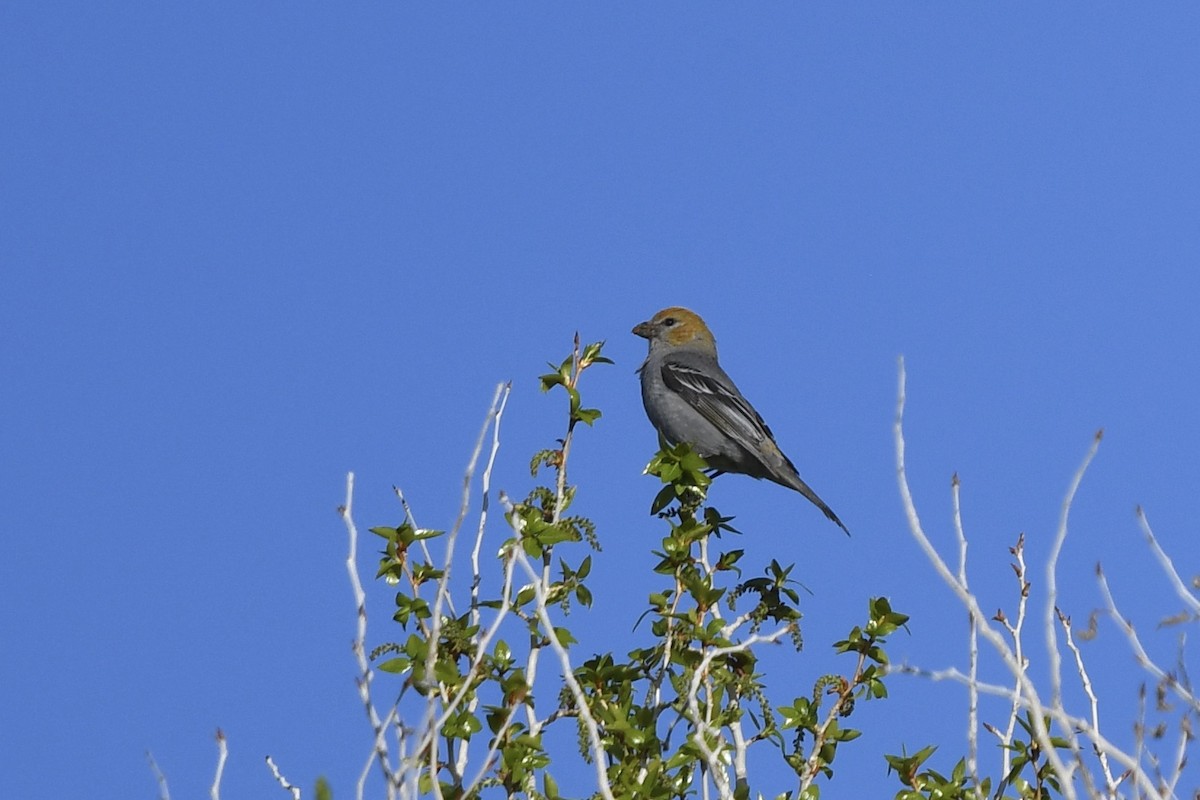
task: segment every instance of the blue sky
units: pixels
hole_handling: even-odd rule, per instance
[[[423,525],[452,523],[463,467],[496,383],[514,380],[494,483],[516,497],[529,490],[528,457],[561,434],[561,399],[538,394],[536,375],[567,352],[572,334],[605,341],[616,366],[590,372],[586,395],[606,416],[576,441],[577,510],[596,519],[605,548],[593,573],[597,607],[572,617],[590,633],[579,647],[624,649],[649,591],[661,526],[645,513],[657,486],[639,473],[656,446],[633,374],[646,347],[628,329],[667,304],[693,307],[715,330],[724,363],[807,479],[855,533],[849,540],[792,492],[736,476],[718,480],[713,502],[738,518],[748,567],[793,560],[806,587],[805,654],[780,662],[801,695],[829,661],[827,646],[863,617],[868,595],[886,594],[914,619],[891,653],[931,667],[963,663],[963,616],[908,537],[896,489],[891,434],[898,354],[908,359],[910,478],[932,537],[950,546],[949,477],[961,475],[974,581],[988,607],[1014,608],[1007,549],[1024,530],[1032,564],[1043,561],[1067,484],[1099,427],[1107,436],[1078,496],[1060,575],[1064,606],[1080,620],[1100,603],[1092,571],[1102,561],[1128,614],[1169,663],[1178,630],[1154,632],[1156,621],[1180,609],[1139,538],[1133,508],[1140,503],[1185,577],[1197,573],[1200,334],[1200,10],[1191,4],[1052,6],[997,4],[721,4],[238,6],[7,2],[0,11],[0,375],[0,481],[5,503],[0,581],[0,748],[10,797],[155,797],[143,752],[152,750],[178,798],[208,790],[218,725],[230,738],[227,796],[277,792],[261,762],[270,753],[304,787],[322,773],[347,797],[370,744],[353,685],[353,603],[343,570],[345,534],[336,513],[349,469],[358,475],[357,520],[362,528],[400,520],[391,485],[403,487]],[[826,796],[895,792],[879,754],[939,742],[948,762],[964,750],[961,690],[898,678],[890,701],[858,710],[865,736]],[[1091,650],[1110,690],[1114,737],[1127,736],[1139,673],[1111,625]],[[390,590],[373,586],[373,641],[386,641]]]

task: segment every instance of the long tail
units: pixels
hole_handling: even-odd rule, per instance
[[[837,524],[849,537],[850,531],[831,508],[803,481],[797,473],[793,471],[791,475],[784,475],[782,480],[776,480],[780,484],[796,490],[821,510],[827,518]]]
[[[779,448],[772,438],[768,438],[759,448],[757,456],[764,469],[761,475],[779,484],[799,492],[822,511],[828,519],[834,522],[849,536],[851,532],[836,514],[805,482],[792,462]]]

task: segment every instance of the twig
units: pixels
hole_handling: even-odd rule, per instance
[[[557,466],[556,481],[556,501],[552,516],[552,524],[556,524],[560,521],[563,503],[565,498],[567,481],[567,465],[576,422],[573,414],[568,424],[567,432],[563,439]],[[577,331],[574,336],[574,342],[572,356],[572,367],[567,387],[570,392],[574,392],[581,373],[580,366],[580,338]]]
[[[701,713],[699,702],[701,683],[709,679],[711,666],[714,659],[730,654],[744,652],[761,643],[775,643],[787,633],[789,628],[785,626],[769,635],[752,634],[744,641],[734,645],[707,649],[691,678],[686,698],[690,718],[696,729],[693,739],[704,756],[710,775],[715,787],[723,799],[733,798],[733,793],[725,768],[720,761],[720,753],[709,746],[707,738],[710,734],[719,740],[720,732],[711,726],[711,713],[715,704],[712,700],[712,690],[709,686],[709,702],[705,704],[705,713]],[[746,773],[745,755],[746,744],[738,729],[733,732],[735,740],[735,754],[734,759],[736,775],[743,778]]]
[[[228,755],[228,750],[226,738],[222,730],[218,728],[215,736],[218,747],[218,760],[214,780],[210,789],[210,796],[211,800],[220,800],[220,785],[225,765]]]
[[[170,795],[166,777],[159,767],[151,752],[147,750],[145,754],[151,770],[155,777],[159,791],[159,800],[170,800]]]
[[[1200,599],[1188,589],[1176,570],[1170,557],[1163,551],[1154,534],[1142,508],[1138,505],[1136,512],[1139,524],[1150,548],[1170,582],[1177,595],[1189,609],[1193,617],[1200,617]]]
[[[1102,428],[1095,434],[1091,447],[1072,479],[1061,505],[1059,522],[1046,563],[1046,600],[1043,621],[1051,687],[1050,703],[1057,706],[1062,704],[1061,656],[1058,645],[1056,619],[1058,598],[1057,579],[1057,563],[1068,532],[1068,521],[1071,507],[1078,489],[1089,466],[1097,453],[1103,434]]]
[[[1077,673],[1079,674],[1082,686],[1089,700],[1091,726],[1095,730],[1100,730],[1099,707],[1099,701],[1094,691],[1090,676],[1083,661],[1082,654],[1074,639],[1071,629],[1070,618],[1060,611],[1057,616],[1063,630],[1066,643],[1075,660]],[[1100,761],[1105,780],[1106,793],[1110,794],[1115,791],[1116,785],[1111,770],[1107,754],[1096,748],[1097,755]]]
[[[822,761],[821,753],[831,726],[842,713],[844,705],[860,682],[867,657],[867,652],[860,652],[851,681],[843,681],[839,691],[829,693],[835,694],[835,698],[817,732],[812,745],[810,756],[806,761],[805,768],[796,796],[802,797],[818,775]]]
[[[1181,724],[1181,730],[1177,742],[1175,757],[1172,763],[1172,769],[1173,773],[1170,778],[1165,781],[1167,790],[1172,796],[1175,792],[1175,788],[1182,777],[1183,770],[1187,763],[1187,757],[1186,750],[1193,737],[1191,716],[1184,714]]]
[[[294,800],[301,800],[301,789],[288,781],[282,774],[270,755],[266,756],[266,762],[271,771],[273,776],[283,789],[289,792]]]
[[[403,492],[398,486],[393,485],[393,491],[401,505],[405,515],[405,521],[410,524],[414,529],[419,531],[424,530],[419,524],[416,519],[412,509]],[[426,539],[422,537],[417,539],[417,543],[426,562],[432,565],[433,561],[432,553],[430,553]],[[451,613],[456,613],[452,605],[451,606]]]
[[[1160,686],[1168,687],[1176,696],[1191,707],[1194,712],[1200,713],[1200,701],[1191,691],[1153,662],[1144,648],[1133,626],[1119,611],[1116,604],[1103,571],[1098,565],[1096,571],[1098,580],[1110,615],[1124,634],[1140,666],[1152,675]]]
[[[396,777],[391,765],[387,745],[385,724],[380,718],[372,701],[370,688],[374,673],[367,658],[365,645],[367,626],[366,596],[357,569],[357,550],[358,532],[352,516],[354,481],[354,473],[347,473],[346,500],[338,510],[347,529],[349,543],[346,565],[356,606],[356,631],[352,646],[359,672],[356,685],[374,735],[374,758],[379,764],[388,787],[388,798],[394,797]],[[356,797],[361,800],[364,794],[365,773],[358,783]]]
[[[476,625],[480,625],[479,610],[479,590],[481,582],[481,574],[479,560],[490,503],[491,476],[500,445],[500,424],[511,390],[511,382],[503,385],[503,392],[498,406],[495,410],[492,429],[493,433],[491,449],[481,480],[482,504],[475,542],[472,552],[471,561],[473,573],[473,580],[471,586],[471,608],[472,620]]]
[[[503,385],[503,392],[492,418],[492,441],[488,459],[481,478],[482,503],[471,560],[473,574],[470,591],[470,612],[473,623],[477,628],[481,627],[479,592],[482,580],[479,559],[490,507],[491,477],[500,446],[500,424],[511,390],[511,381]],[[502,605],[486,635],[478,642],[470,670],[467,674],[472,674],[482,660],[492,639],[510,608],[509,590],[511,585],[512,565],[510,561],[505,564],[505,577],[502,595]],[[461,776],[466,772],[469,743],[464,740],[460,744],[455,770]],[[489,750],[478,778],[469,785],[473,786],[482,779],[493,751]],[[469,707],[473,712],[479,703],[477,695],[469,702]],[[457,706],[466,692],[469,682],[452,705]]]
[[[974,685],[978,675],[978,619],[968,609],[968,668],[972,683],[968,688],[968,725],[967,734],[968,744],[967,771],[972,779],[977,800],[984,800],[979,778],[978,765],[978,692]],[[965,533],[962,518],[960,483],[959,476],[955,472],[951,482],[953,511],[953,524],[959,547],[959,560],[958,579],[964,589],[968,590],[967,561],[968,543]]]
[[[491,642],[495,637],[502,623],[511,609],[511,591],[513,572],[513,564],[511,558],[506,559],[501,604],[492,622],[484,634],[473,643],[475,651],[469,667],[464,674],[469,675],[473,674],[487,654]],[[473,688],[470,682],[466,681],[461,689],[443,708],[436,721],[423,732],[420,744],[416,748],[418,752],[433,746],[433,740]],[[465,763],[460,760],[458,768],[460,776],[465,770]]]
[[[443,616],[443,609],[448,600],[453,561],[457,537],[470,508],[470,490],[488,429],[493,424],[502,396],[506,396],[504,384],[499,384],[496,388],[488,414],[481,429],[464,474],[459,512],[455,522],[447,533],[445,554],[441,576],[438,580],[432,615],[432,628],[427,641],[428,646],[425,661],[425,674],[433,678],[438,657]],[[438,748],[431,745],[428,749],[429,766],[433,793],[438,800],[442,800],[441,784],[437,779],[439,771]],[[439,730],[434,722],[435,705],[431,698],[427,705],[421,728],[426,732]],[[449,701],[441,684],[437,682],[444,703]]]
[[[1022,676],[1027,672],[1029,661],[1024,652],[1023,630],[1027,614],[1030,584],[1027,578],[1027,568],[1024,556],[1024,534],[1020,533],[1016,545],[1009,550],[1016,562],[1013,567],[1018,583],[1018,609],[1015,623],[1011,624],[999,612],[997,616],[1008,632],[1012,641],[1014,661],[1021,666]],[[1002,750],[1002,773],[1008,775],[1011,763],[1012,751],[1010,747],[1018,722],[1020,707],[1018,700],[1020,687],[1019,677],[1016,682],[1005,731],[1001,741],[1004,746]]]
[[[982,621],[984,617],[975,597],[959,583],[924,532],[907,480],[905,466],[905,445],[903,433],[903,417],[905,402],[905,374],[903,358],[900,358],[896,417],[894,426],[897,478],[910,532],[938,574],[969,611]],[[1051,741],[1050,736],[1043,723],[1044,710],[1040,698],[1025,672],[1024,666],[1019,663],[998,632],[991,625],[981,624],[980,632],[997,652],[1017,683],[1020,695],[1029,703],[1033,712],[1034,733],[1047,758],[1059,775],[1065,775],[1067,770]],[[1062,787],[1066,800],[1075,800],[1074,785],[1064,780]]]
[[[568,652],[558,639],[557,633],[548,613],[546,602],[546,595],[541,576],[533,567],[519,541],[523,531],[524,524],[519,515],[512,515],[518,539],[510,545],[510,551],[531,580],[534,591],[535,612],[544,634],[545,640],[558,658],[562,675],[575,701],[589,738],[600,793],[607,800],[614,800],[605,769],[604,747],[599,734],[599,728],[587,704],[587,699],[575,676]],[[502,497],[507,511],[511,512],[511,503]]]
[[[1040,706],[1044,713],[1065,729],[1075,728],[1090,739],[1098,751],[1106,753],[1115,761],[1130,770],[1142,791],[1157,797],[1157,791],[1153,783],[1139,766],[1139,758],[1128,754],[1092,726],[1089,720],[1070,714],[1063,709]],[[935,682],[948,681],[966,685],[971,679],[956,668],[948,668],[941,670],[928,670],[907,665],[901,665],[889,668],[888,674],[906,674],[918,676]],[[1010,699],[1015,696],[1011,687],[977,681],[977,688],[981,694]],[[1017,697],[1021,708],[1031,713],[1036,713],[1034,705],[1029,698]],[[1064,780],[1062,789],[1065,794],[1070,784]],[[1066,776],[1067,772],[1056,772]]]

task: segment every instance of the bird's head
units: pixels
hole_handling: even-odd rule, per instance
[[[632,330],[633,333],[648,340],[652,350],[658,347],[670,349],[683,348],[716,354],[715,339],[704,321],[695,313],[682,307],[669,307],[658,312],[649,320],[636,325]]]

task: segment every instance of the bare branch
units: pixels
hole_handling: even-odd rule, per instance
[[[1051,696],[1050,704],[1061,705],[1062,697],[1061,655],[1058,648],[1056,619],[1058,604],[1057,573],[1057,563],[1067,535],[1070,509],[1088,467],[1097,453],[1103,434],[1102,429],[1095,434],[1091,447],[1072,479],[1061,505],[1059,522],[1046,565],[1046,600],[1043,619],[1044,634],[1050,667]]]
[[[890,671],[914,674],[933,680],[951,680],[967,687],[974,709],[979,695],[1002,697],[1011,704],[1007,732],[983,722],[983,728],[997,735],[1005,746],[1013,743],[1018,717],[1027,716],[1038,751],[1058,778],[1061,793],[1069,800],[1081,792],[1089,797],[1116,798],[1122,783],[1132,784],[1137,797],[1173,797],[1184,767],[1193,717],[1200,712],[1200,705],[1188,682],[1181,658],[1178,672],[1166,671],[1151,660],[1130,621],[1121,615],[1102,570],[1097,566],[1097,577],[1110,614],[1124,635],[1140,666],[1155,678],[1160,698],[1168,693],[1188,704],[1180,723],[1180,736],[1165,773],[1157,755],[1147,747],[1145,688],[1132,752],[1124,751],[1102,734],[1098,699],[1081,651],[1075,640],[1068,617],[1058,609],[1057,565],[1066,539],[1070,511],[1084,476],[1097,451],[1102,433],[1097,433],[1062,502],[1058,524],[1046,565],[1046,598],[1043,635],[1049,663],[1050,697],[1044,700],[1029,676],[1023,636],[1030,586],[1024,552],[1024,535],[1011,550],[1019,594],[1015,622],[999,611],[991,621],[979,614],[978,602],[967,586],[966,538],[962,528],[958,480],[953,483],[954,523],[959,545],[959,573],[953,576],[923,530],[906,480],[902,421],[905,401],[904,360],[900,361],[895,433],[898,483],[912,535],[938,573],[979,625],[971,630],[990,642],[1014,680],[1010,687],[980,682],[973,640],[968,675],[953,668],[934,672],[908,667],[895,668]],[[1090,705],[1086,716],[1067,711],[1063,694],[1060,630]],[[1143,532],[1164,572],[1193,617],[1200,608],[1200,600],[1184,585],[1172,563],[1159,546],[1139,509]],[[1010,773],[1010,751],[1004,747],[1003,774]],[[969,728],[979,725],[978,717],[969,712]],[[1150,732],[1157,740],[1164,730],[1161,725]],[[1055,729],[1056,739],[1051,741],[1047,718]],[[1094,768],[1089,752],[1099,760]],[[1114,764],[1124,771],[1114,775]]]
[[[548,613],[545,588],[542,581],[542,575],[535,569],[518,541],[512,544],[510,552],[531,580],[535,595],[535,611],[547,643],[558,658],[562,675],[575,702],[588,735],[600,793],[607,800],[614,800],[605,769],[604,747],[600,737],[598,726],[587,704],[587,698],[575,677],[569,654],[564,646],[559,642],[557,633]],[[513,515],[518,540],[522,534],[523,523],[518,515]],[[501,500],[511,512],[511,503],[501,494]]]
[[[711,726],[711,715],[714,704],[711,700],[711,689],[709,690],[710,702],[705,704],[705,713],[701,712],[699,704],[702,683],[708,679],[713,660],[726,655],[748,651],[758,644],[778,642],[790,629],[785,626],[768,635],[753,634],[744,641],[734,645],[707,649],[691,678],[686,698],[689,717],[696,729],[693,738],[704,757],[708,767],[709,777],[723,800],[728,800],[734,797],[725,765],[721,763],[720,750],[713,750],[709,745],[707,737],[711,736],[720,741],[720,730]],[[739,726],[730,728],[734,739],[734,763],[736,777],[744,777],[746,773],[746,743]]]
[[[1059,611],[1057,616],[1063,630],[1066,643],[1075,660],[1076,670],[1080,677],[1082,686],[1089,700],[1091,726],[1095,730],[1100,730],[1099,701],[1094,691],[1090,676],[1087,670],[1080,650],[1073,637],[1069,617]],[[1105,780],[1106,791],[1110,793],[1115,791],[1116,785],[1110,767],[1107,753],[1096,749],[1097,755],[1100,761]]]
[[[489,457],[481,480],[482,504],[475,542],[472,552],[471,561],[474,578],[471,585],[471,610],[473,622],[480,625],[479,612],[479,590],[481,582],[481,573],[479,560],[490,503],[491,477],[500,444],[500,424],[511,390],[511,382],[503,385],[503,392],[498,406],[494,411],[493,437]]]
[[[366,598],[357,568],[357,552],[358,532],[352,516],[353,508],[354,472],[347,474],[346,500],[339,510],[347,529],[349,544],[346,565],[356,605],[356,631],[352,646],[359,672],[356,685],[374,735],[374,759],[379,764],[387,784],[389,798],[393,797],[396,777],[390,761],[386,739],[386,724],[380,718],[372,701],[370,688],[374,673],[366,656],[366,642],[367,621]],[[357,800],[362,800],[365,782],[361,777],[357,789]]]
[[[1097,566],[1097,578],[1110,615],[1124,635],[1140,666],[1152,675],[1158,684],[1169,688],[1173,694],[1190,706],[1195,713],[1200,713],[1200,700],[1186,687],[1160,667],[1150,658],[1131,623],[1122,615],[1117,607],[1103,570]]]
[[[1026,673],[1025,668],[998,632],[990,625],[984,623],[985,618],[975,597],[956,578],[925,534],[907,481],[905,463],[905,443],[903,433],[903,417],[905,402],[905,374],[903,357],[899,362],[897,407],[894,430],[897,476],[901,496],[911,533],[938,574],[969,612],[980,620],[980,632],[996,651],[1016,681],[1019,694],[1033,712],[1033,724],[1036,737],[1046,757],[1059,775],[1067,775],[1067,768],[1052,743],[1043,722],[1045,714],[1041,700]],[[1074,785],[1069,781],[1064,781],[1062,787],[1066,800],[1075,800]]]
[[[290,793],[294,800],[301,800],[301,789],[289,782],[282,774],[270,755],[266,756],[266,762],[271,771],[273,776],[280,786]]]
[[[1124,752],[1120,747],[1103,736],[1101,732],[1095,729],[1087,719],[1069,714],[1064,709],[1041,706],[1048,716],[1065,729],[1074,728],[1091,739],[1098,751],[1106,753],[1114,760],[1131,771],[1144,792],[1156,796],[1157,792],[1153,783],[1138,765],[1138,759]],[[970,677],[955,668],[939,670],[927,670],[905,665],[891,668],[890,673],[915,675],[934,681],[950,681],[964,685],[970,681]],[[1008,699],[1013,697],[1013,691],[1010,687],[982,682],[976,682],[979,693]],[[1034,705],[1026,697],[1018,699],[1023,710],[1034,712]],[[1068,782],[1064,781],[1063,790],[1066,795]],[[1058,775],[1069,775],[1064,770]]]
[[[220,786],[225,765],[228,755],[228,750],[226,738],[222,730],[218,728],[215,736],[218,747],[218,760],[214,780],[210,788],[210,796],[211,800],[220,800]]]
[[[1200,599],[1186,585],[1177,572],[1171,559],[1162,549],[1150,526],[1143,509],[1139,506],[1136,511],[1139,524],[1152,552],[1169,580],[1177,595],[1189,610],[1192,618],[1200,618]]]
[[[975,786],[976,797],[980,800],[984,798],[980,785],[978,765],[978,692],[975,686],[978,675],[978,619],[968,609],[968,653],[969,675],[972,681],[968,689],[968,719],[967,736],[968,742],[967,771]],[[967,561],[968,544],[963,525],[961,503],[961,484],[957,472],[952,479],[951,485],[953,509],[953,524],[959,548],[959,560],[958,579],[964,589],[968,590]]]
[[[152,772],[154,774],[159,791],[159,800],[170,800],[170,794],[166,777],[159,767],[151,752],[146,750],[146,757]]]

